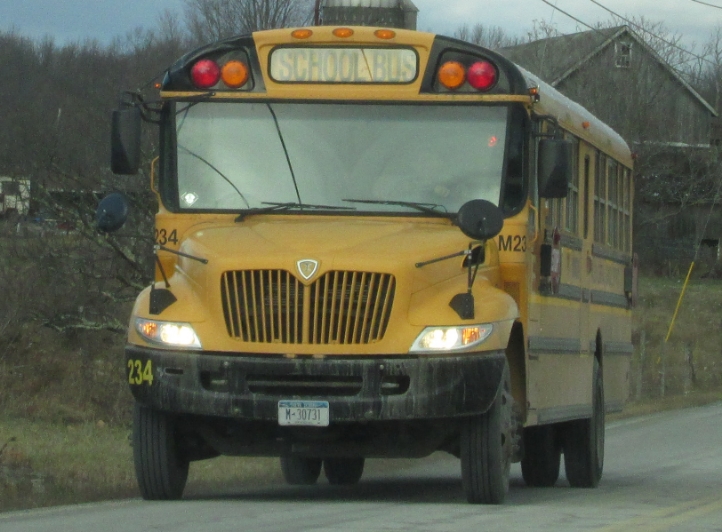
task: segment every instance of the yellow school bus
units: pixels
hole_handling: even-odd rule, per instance
[[[624,141],[590,113],[493,51],[430,33],[367,27],[315,27],[264,31],[212,44],[187,54],[168,69],[160,88],[160,104],[132,97],[113,114],[112,164],[115,174],[135,174],[139,166],[141,117],[158,125],[159,151],[151,185],[157,196],[155,282],[139,295],[130,319],[126,351],[127,379],[136,401],[133,426],[134,461],[140,490],[145,499],[181,498],[190,462],[222,455],[279,457],[285,479],[292,484],[315,484],[322,470],[330,484],[358,483],[367,457],[424,457],[441,450],[459,457],[464,492],[470,503],[502,503],[508,490],[510,463],[520,460],[526,484],[546,487],[557,483],[563,453],[567,480],[575,487],[596,487],[603,472],[605,411],[621,408],[627,395],[634,282],[631,233],[632,156]],[[124,223],[128,204],[116,193],[100,203],[97,219],[101,231],[117,230]]]

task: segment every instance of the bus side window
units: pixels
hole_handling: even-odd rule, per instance
[[[572,143],[572,177],[569,183],[568,195],[565,201],[566,205],[565,222],[564,226],[565,230],[575,235],[579,233],[579,212],[580,194],[579,171],[579,141],[571,134],[565,133],[564,137]]]
[[[583,213],[583,236],[586,240],[589,236],[589,214],[590,188],[590,165],[591,161],[589,155],[586,155],[584,161],[584,190]]]
[[[607,173],[607,156],[597,151],[596,155],[595,164],[594,211],[594,241],[601,244],[606,244],[607,204]]]

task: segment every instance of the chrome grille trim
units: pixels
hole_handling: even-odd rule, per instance
[[[221,281],[221,293],[224,317],[229,336],[251,343],[270,343],[324,345],[357,345],[378,342],[384,337],[392,309],[395,290],[395,278],[388,274],[346,271],[332,271],[325,274],[308,286],[303,285],[293,274],[284,270],[244,270],[224,272]]]

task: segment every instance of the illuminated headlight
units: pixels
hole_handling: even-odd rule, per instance
[[[478,325],[458,327],[429,327],[424,330],[415,341],[409,352],[425,353],[464,350],[470,348],[482,343],[489,337],[494,327],[490,324]]]
[[[151,342],[167,346],[186,348],[201,349],[201,344],[194,330],[190,324],[183,323],[165,322],[150,320],[141,318],[137,318],[135,323],[136,331],[145,339]]]

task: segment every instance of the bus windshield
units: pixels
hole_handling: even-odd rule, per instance
[[[180,210],[241,212],[276,204],[327,206],[331,209],[343,207],[363,212],[396,213],[420,212],[409,204],[421,204],[442,213],[455,213],[469,199],[485,199],[499,205],[507,132],[508,107],[502,106],[394,105],[365,104],[245,103],[194,102],[176,104],[177,191]]]

